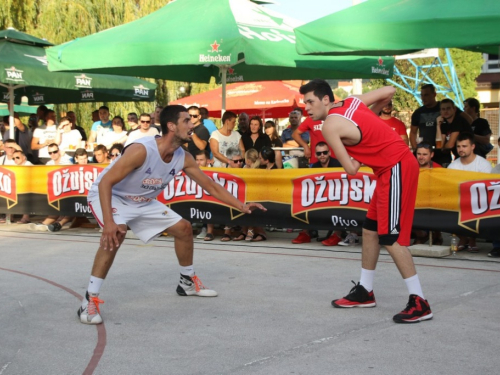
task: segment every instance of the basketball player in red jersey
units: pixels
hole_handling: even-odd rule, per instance
[[[355,175],[361,164],[371,167],[377,178],[377,185],[370,204],[363,227],[362,267],[360,280],[345,297],[332,301],[332,306],[340,308],[363,307],[375,307],[376,303],[373,291],[373,280],[381,245],[385,247],[393,259],[406,283],[410,296],[406,308],[392,318],[397,323],[414,323],[433,318],[430,306],[424,297],[411,255],[407,247],[410,243],[410,237],[414,212],[419,172],[419,164],[399,135],[384,123],[377,115],[380,111],[391,99],[395,92],[394,87],[386,87],[358,96],[353,96],[334,104],[334,97],[328,82],[316,79],[302,86],[299,91],[304,95],[305,110],[313,120],[324,120],[322,131],[325,139],[348,174]]]

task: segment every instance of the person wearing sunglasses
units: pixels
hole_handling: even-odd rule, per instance
[[[187,148],[190,153],[195,157],[196,157],[198,151],[202,151],[207,149],[210,136],[208,129],[203,125],[203,121],[200,112],[199,108],[196,106],[192,106],[188,108],[188,112],[191,120],[194,126],[192,140],[187,143]]]
[[[120,156],[122,151],[123,151],[124,147],[122,144],[116,144],[112,145],[108,154],[111,161],[111,162],[115,161],[118,156]]]
[[[59,149],[59,147],[56,143],[52,143],[48,145],[48,154],[51,160],[50,160],[45,164],[48,165],[68,165],[72,164],[70,157],[62,152],[63,151]]]
[[[82,137],[81,133],[77,130],[73,129],[73,125],[69,117],[62,117],[59,122],[58,131],[54,143],[58,144],[60,149],[64,151],[77,148],[81,146]]]
[[[16,165],[15,161],[13,157],[16,150],[20,150],[21,149],[14,139],[6,139],[4,143],[4,150],[5,154],[4,155],[0,157],[0,165]]]
[[[13,159],[15,163],[15,165],[20,166],[32,166],[33,164],[29,161],[28,161],[26,156],[23,151],[19,150],[15,150],[13,155]]]
[[[126,142],[125,145],[126,146],[141,138],[151,136],[149,137],[160,135],[157,129],[151,126],[151,115],[147,113],[141,113],[139,120],[139,128],[135,130],[130,133]]]

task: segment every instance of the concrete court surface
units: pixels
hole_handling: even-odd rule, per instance
[[[269,233],[269,241],[257,243],[195,241],[195,270],[205,285],[218,291],[217,298],[181,297],[175,293],[179,272],[171,238],[162,238],[146,246],[133,237],[126,240],[101,290],[103,325],[90,326],[79,323],[76,312],[85,289],[99,237],[98,231],[93,229],[64,229],[59,233],[30,232],[22,225],[2,225],[0,229],[0,375],[65,374],[425,374],[498,374],[500,335],[500,262],[485,256],[492,244],[481,244],[481,253],[442,258],[414,258],[424,291],[434,313],[434,320],[410,325],[392,323],[392,316],[404,308],[407,301],[407,290],[394,264],[386,253],[381,254],[375,282],[376,308],[358,309],[333,309],[330,300],[346,295],[352,286],[350,280],[359,280],[361,247],[325,247],[318,243],[293,245],[289,242],[297,233]]]

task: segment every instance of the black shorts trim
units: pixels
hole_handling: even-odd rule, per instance
[[[377,221],[366,217],[364,222],[363,224],[363,228],[372,231],[377,232],[378,230],[378,223]]]

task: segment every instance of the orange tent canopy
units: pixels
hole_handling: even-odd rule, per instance
[[[304,108],[303,98],[299,91],[301,81],[261,81],[257,82],[244,82],[227,85],[226,104],[227,110],[238,113],[245,112],[250,116],[259,116],[263,118],[283,118],[288,117],[289,113],[296,107]],[[187,97],[172,102],[169,104],[179,104],[188,107],[193,105],[207,108],[210,117],[221,118],[222,96],[222,88],[218,88],[207,92]]]

